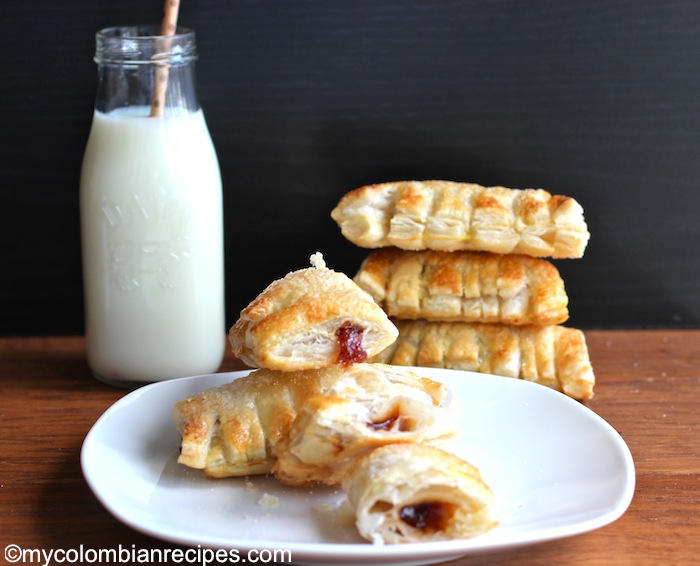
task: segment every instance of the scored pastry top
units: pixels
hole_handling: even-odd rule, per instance
[[[285,372],[261,369],[219,387],[213,387],[175,404],[172,413],[182,440],[179,463],[202,470],[210,477],[242,476],[272,472],[279,480],[288,485],[311,483],[337,483],[348,465],[361,454],[377,446],[394,442],[443,442],[459,432],[459,404],[443,384],[417,375],[409,369],[380,364],[360,363],[346,367],[337,365],[320,369]]]
[[[477,252],[408,251],[394,248],[386,248],[370,253],[353,279],[391,316],[398,318],[476,322],[498,322],[512,324],[560,324],[568,319],[568,300],[563,281],[556,267],[546,260],[515,254],[505,255]]]
[[[515,326],[499,324],[455,322],[430,322],[423,320],[395,320],[401,334],[397,341],[374,357],[370,361],[405,366],[421,366],[463,370],[523,379],[544,385],[560,391],[575,399],[583,400],[592,398],[595,379],[584,334],[580,330],[559,325],[527,325]]]
[[[511,189],[503,187],[484,187],[476,184],[437,180],[393,182],[363,186],[344,195],[331,214],[346,238],[358,246],[372,248],[395,246],[404,249],[416,250],[429,249],[452,251],[459,250],[487,251],[501,254],[520,253],[537,257],[570,258],[581,258],[590,237],[580,204],[571,197],[553,195],[542,189]]]

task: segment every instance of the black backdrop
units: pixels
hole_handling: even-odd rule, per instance
[[[179,21],[199,34],[198,91],[221,162],[225,199],[228,323],[270,281],[307,264],[310,253],[321,249],[331,267],[352,274],[367,253],[344,240],[328,214],[342,194],[363,184],[393,180],[438,178],[520,188],[537,187],[576,198],[583,206],[592,237],[584,258],[557,262],[570,296],[571,325],[582,328],[697,327],[700,321],[700,190],[700,4],[695,0],[520,1],[516,0],[269,0],[183,0]],[[0,282],[0,334],[74,334],[83,332],[78,213],[78,175],[91,118],[95,90],[94,31],[112,25],[159,22],[162,12],[161,1],[4,0],[1,8],[3,61],[0,82]]]

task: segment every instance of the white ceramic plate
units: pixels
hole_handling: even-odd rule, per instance
[[[239,372],[194,377],[156,383],[131,392],[106,411],[86,437],[80,457],[86,481],[103,505],[118,519],[133,528],[154,537],[195,548],[218,548],[232,550],[243,556],[249,551],[290,551],[285,557],[297,564],[430,564],[469,555],[571,536],[601,527],[621,517],[631,502],[635,484],[634,464],[628,446],[610,425],[585,406],[546,387],[519,380],[466,372],[420,368],[416,372],[447,384],[461,400],[463,433],[446,448],[477,466],[496,495],[499,526],[485,535],[470,540],[375,546],[358,537],[340,490],[326,487],[289,488],[266,476],[213,480],[204,478],[200,472],[177,464],[179,437],[169,413],[175,401],[249,373]]]

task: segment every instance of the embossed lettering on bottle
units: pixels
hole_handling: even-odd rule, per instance
[[[177,288],[177,269],[190,260],[194,252],[192,238],[186,235],[191,232],[189,225],[191,216],[186,206],[162,194],[156,199],[132,193],[123,203],[103,200],[100,204],[100,216],[103,221],[107,245],[107,256],[109,279],[120,290],[126,292],[149,285],[165,290]],[[135,239],[132,234],[144,234],[143,238]]]

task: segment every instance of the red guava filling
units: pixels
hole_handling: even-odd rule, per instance
[[[454,506],[443,502],[425,502],[412,505],[408,505],[403,507],[400,512],[400,519],[415,528],[427,532],[438,532],[446,529],[450,519],[454,513]]]
[[[362,343],[363,328],[349,322],[345,322],[335,332],[338,343],[340,347],[337,359],[337,363],[345,365],[364,362],[367,358],[367,353],[364,349]]]

